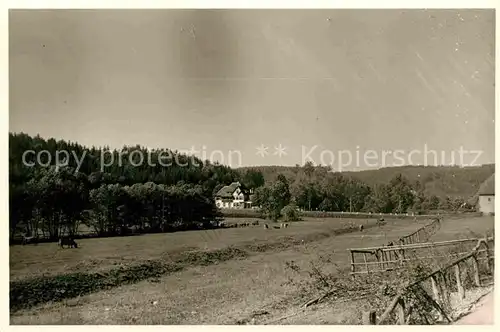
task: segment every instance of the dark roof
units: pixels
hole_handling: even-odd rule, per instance
[[[478,195],[495,195],[495,189],[494,172],[488,179],[483,182],[479,188],[478,193]]]
[[[238,182],[234,182],[229,185],[222,188],[217,192],[216,197],[226,198],[230,198],[234,197],[232,195],[237,188],[241,186],[242,185]]]
[[[472,206],[476,206],[478,202],[478,196],[477,194],[473,196],[467,200],[467,203]]]

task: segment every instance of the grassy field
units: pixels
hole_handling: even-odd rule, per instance
[[[300,222],[296,222],[289,228],[276,230],[272,229],[267,230],[263,228],[264,221],[260,220],[260,225],[243,228],[234,228],[198,231],[191,231],[161,234],[148,234],[129,237],[95,238],[78,240],[79,249],[61,250],[56,243],[46,243],[37,245],[21,246],[12,246],[10,250],[10,280],[17,280],[40,275],[54,275],[71,271],[90,271],[105,270],[113,266],[147,260],[173,260],[178,253],[195,250],[213,250],[225,248],[230,246],[247,245],[258,243],[279,243],[291,238],[320,236],[330,231],[344,228],[350,223],[367,225],[375,225],[375,220],[360,220],[352,221],[336,219],[307,219]],[[253,221],[257,219],[225,218],[228,224]]]
[[[11,324],[233,324],[250,317],[255,310],[265,310],[267,314],[259,316],[258,323],[271,322],[297,308],[305,299],[300,296],[297,288],[288,282],[290,278],[307,279],[307,275],[301,276],[291,275],[285,266],[287,261],[292,261],[306,269],[311,261],[322,255],[328,255],[340,266],[348,266],[347,248],[382,245],[414,231],[424,225],[427,221],[391,220],[381,228],[374,226],[376,220],[347,220],[334,218],[328,219],[308,219],[294,223],[288,229],[266,230],[261,226],[203,231],[195,231],[164,234],[144,235],[135,237],[80,240],[78,249],[58,249],[57,244],[41,244],[37,246],[12,246],[10,252],[10,280],[22,280],[41,275],[55,275],[76,271],[101,271],[146,260],[170,261],[186,252],[218,250],[229,247],[240,248],[248,255],[223,261],[217,264],[198,264],[186,260],[184,269],[150,280],[146,280],[57,302],[38,305],[34,307],[11,312]],[[433,237],[434,241],[462,238],[480,235],[493,228],[493,217],[445,219],[439,232]],[[354,318],[341,315],[349,305],[355,309],[356,303],[331,305],[324,315],[320,313],[295,315],[278,323],[291,324],[345,323]],[[365,225],[365,231],[337,232],[352,222]],[[339,315],[332,315],[337,305]]]

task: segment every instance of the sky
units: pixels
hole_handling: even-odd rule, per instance
[[[494,162],[494,96],[494,10],[346,10],[166,10],[11,10],[9,16],[9,130],[76,142],[88,146],[110,146],[114,148],[138,144],[151,148],[190,150],[198,156],[234,166],[302,164],[309,160],[316,164],[330,164],[334,169],[355,170],[404,164],[454,164],[473,165]],[[366,161],[367,151],[371,151],[372,160]],[[394,159],[398,149],[400,158]]]

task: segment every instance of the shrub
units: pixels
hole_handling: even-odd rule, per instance
[[[295,204],[290,204],[286,206],[281,210],[281,213],[285,221],[296,221],[300,220],[300,215],[298,210]]]

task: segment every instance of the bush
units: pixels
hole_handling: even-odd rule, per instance
[[[285,221],[299,221],[300,219],[300,215],[296,205],[294,204],[290,204],[286,206],[281,210],[281,213]]]

